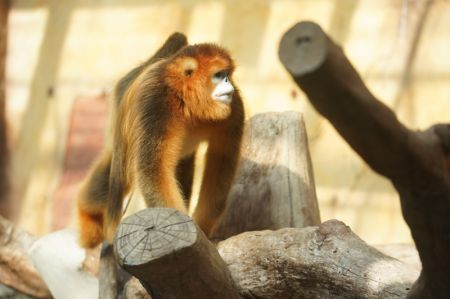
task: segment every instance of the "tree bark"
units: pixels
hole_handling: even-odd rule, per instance
[[[132,277],[126,284],[124,288],[123,293],[119,295],[119,299],[153,299],[147,292],[138,279],[134,277]]]
[[[8,286],[22,293],[30,295],[37,298],[50,298],[50,292],[34,267],[28,254],[28,250],[36,240],[36,238],[21,230],[14,227],[12,223],[4,219],[0,215],[0,283]]]
[[[7,37],[7,22],[8,18],[9,0],[0,1],[0,215],[10,219],[12,215],[11,205],[9,199],[9,193],[10,189],[8,171],[9,161],[9,157],[7,133],[7,126],[5,108],[5,65],[6,59]]]
[[[336,220],[329,220],[318,227],[296,228],[287,228],[276,231],[265,231],[244,233],[226,240],[218,244],[218,249],[222,257],[228,265],[242,298],[396,298],[404,298],[418,274],[417,270],[397,260],[384,255],[374,248],[369,246],[352,232],[345,224]]]
[[[106,299],[113,299],[117,298],[118,292],[117,266],[113,250],[113,246],[108,244],[105,242],[102,248],[100,257],[99,274],[99,298]]]
[[[283,113],[266,113],[257,115],[251,118],[247,124],[243,140],[241,160],[239,168],[228,198],[227,207],[222,218],[212,234],[212,240],[222,240],[242,232],[269,229],[273,230],[285,227],[300,227],[320,225],[320,217],[316,195],[314,180],[305,127],[302,115],[296,112],[285,112]]]
[[[228,269],[218,253],[215,247],[193,221],[190,217],[182,214],[174,209],[164,208],[153,208],[143,210],[126,218],[119,226],[114,245],[119,263],[126,271],[137,277],[148,292],[155,299],[188,298],[222,298],[231,299],[239,297]]]
[[[450,124],[436,125],[425,131],[411,131],[398,121],[394,113],[372,95],[341,49],[326,35],[318,25],[310,22],[302,22],[290,29],[281,39],[279,53],[281,61],[299,86],[307,95],[314,107],[329,120],[339,133],[369,165],[373,169],[391,180],[399,194],[404,218],[411,230],[423,267],[420,277],[408,296],[412,298],[446,298],[450,293],[450,130]]]
[[[412,284],[419,274],[419,270],[396,259],[386,256],[374,248],[369,246],[352,232],[345,224],[336,220],[330,220],[317,227],[295,228],[286,228],[275,231],[246,232],[218,243],[217,249],[227,265],[240,294],[241,298],[257,298],[264,299],[283,298],[287,299],[306,298],[404,298]],[[131,299],[142,298],[151,298],[146,296],[141,285],[131,280],[125,291],[125,298]],[[173,274],[172,280],[178,281],[179,276]],[[194,267],[190,272],[193,276],[196,272]]]

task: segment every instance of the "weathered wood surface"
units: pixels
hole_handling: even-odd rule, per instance
[[[416,247],[412,244],[385,244],[381,245],[375,245],[374,247],[381,252],[386,255],[397,259],[408,265],[410,265],[416,269],[420,271],[422,267],[421,266],[420,258],[417,251]]]
[[[400,123],[392,111],[372,95],[341,49],[326,35],[318,25],[310,22],[302,22],[291,28],[283,37],[280,43],[279,54],[282,62],[300,88],[304,91],[315,108],[326,117],[347,142],[368,164],[374,170],[390,179],[400,196],[403,215],[410,229],[422,262],[422,274],[408,295],[411,298],[447,298],[450,293],[450,145],[450,124],[435,125],[424,131],[410,130]]]
[[[241,162],[227,202],[227,207],[222,218],[212,234],[212,240],[222,240],[242,232],[269,229],[273,230],[285,227],[302,227],[320,224],[320,217],[316,195],[314,180],[305,127],[302,115],[297,112],[284,112],[282,113],[266,113],[257,115],[251,118],[247,124],[243,140]]]
[[[14,289],[8,287],[4,285],[0,284],[0,298],[5,299],[33,299],[33,297],[18,292]]]
[[[165,208],[153,208],[143,210],[124,219],[118,228],[114,244],[116,255],[120,265],[128,272],[137,277],[148,292],[154,299],[201,298],[222,298],[231,299],[239,297],[227,266],[220,257],[215,247],[193,221],[190,217],[173,209]]]
[[[153,299],[148,293],[141,283],[137,278],[133,277],[126,283],[126,284],[122,293],[121,295],[120,293],[119,299]]]
[[[44,282],[32,264],[28,251],[31,246],[36,240],[36,238],[25,232],[17,228],[10,222],[4,219],[0,215],[0,283],[8,286],[25,294],[38,298],[46,298],[50,297],[50,293]]]
[[[287,228],[276,231],[265,231],[244,233],[226,240],[218,244],[219,251],[229,268],[243,298],[390,298],[404,298],[419,273],[415,268],[383,254],[374,248],[369,246],[352,232],[349,227],[336,220],[331,220],[325,222],[318,227],[296,228]]]
[[[99,274],[99,298],[106,299],[113,299],[117,298],[118,294],[117,264],[114,255],[113,246],[104,242],[102,248],[100,257]]]
[[[330,220],[319,226],[302,228],[286,228],[275,231],[260,231],[243,233],[218,243],[217,247],[221,256],[228,266],[234,281],[242,298],[287,298],[405,298],[409,289],[419,274],[419,270],[414,266],[385,255],[367,244],[358,237],[343,223],[335,220]],[[132,279],[126,287],[124,297],[129,299],[144,298],[151,298],[137,281]],[[198,270],[192,270],[191,275],[195,274]]]

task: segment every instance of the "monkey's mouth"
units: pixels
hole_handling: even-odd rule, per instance
[[[220,94],[213,94],[213,99],[222,103],[226,104],[230,104],[232,100],[233,93],[224,93]]]

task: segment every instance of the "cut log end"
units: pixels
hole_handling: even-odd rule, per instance
[[[119,225],[115,240],[115,245],[116,255],[120,264],[124,266],[136,266],[145,264],[161,257],[168,253],[192,246],[196,242],[197,234],[197,229],[191,218],[185,215],[171,209],[159,208],[154,208],[141,211],[127,218]]]
[[[149,208],[132,215],[125,219],[119,227],[114,244],[119,262],[125,270],[137,278],[153,298],[162,298],[166,299],[179,298],[191,299],[198,298],[227,298],[234,299],[239,297],[227,266],[221,258],[214,245],[209,242],[205,235],[189,216],[183,214],[173,209],[165,208]]]
[[[319,25],[312,22],[300,22],[287,31],[283,36],[280,42],[279,51],[279,58],[291,75],[295,77],[307,74],[312,72],[319,68],[324,62],[327,56],[327,48],[325,45],[327,42],[327,37]]]

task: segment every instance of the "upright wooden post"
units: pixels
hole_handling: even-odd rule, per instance
[[[320,217],[316,195],[314,179],[308,146],[307,136],[302,115],[297,112],[284,112],[282,113],[269,113],[259,114],[252,117],[246,125],[242,148],[242,157],[238,171],[228,199],[227,207],[221,220],[213,232],[212,239],[217,240],[222,240],[243,232],[269,229],[274,230],[286,227],[302,227],[320,225]]]

